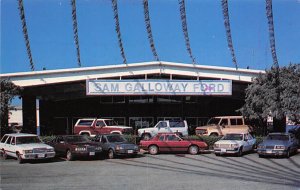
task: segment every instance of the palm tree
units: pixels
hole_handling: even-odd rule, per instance
[[[272,4],[272,0],[266,0],[266,13],[268,21],[269,31],[270,44],[271,52],[273,60],[273,66],[278,67],[280,67],[279,66],[276,53],[275,40],[274,25],[273,21]]]
[[[151,28],[150,19],[149,13],[148,0],[143,0],[144,14],[146,28],[151,49],[154,57],[156,61],[159,61],[159,57],[158,56],[155,48],[154,41]]]
[[[30,45],[28,33],[26,23],[25,17],[25,13],[23,4],[23,0],[18,0],[18,4],[20,12],[19,12],[22,24],[22,29],[25,41],[27,52],[30,63],[31,70],[34,71],[35,69],[32,56]]]
[[[193,57],[192,52],[190,45],[190,43],[187,27],[186,15],[185,4],[185,0],[177,0],[179,1],[180,11],[181,20],[182,24],[182,28],[185,40],[186,47],[193,64],[196,64],[195,58]]]
[[[118,13],[117,0],[112,0],[112,6],[114,14],[115,24],[115,29],[117,34],[119,46],[121,53],[121,55],[123,59],[123,63],[126,64],[127,64],[127,60],[126,59],[124,50],[121,36],[119,21]]]
[[[230,50],[232,58],[232,60],[237,70],[238,67],[234,51],[232,39],[231,34],[230,24],[228,10],[228,1],[226,0],[222,0],[222,8],[224,20],[224,22],[226,33],[227,38],[228,46]]]
[[[71,0],[72,12],[73,28],[74,36],[75,44],[77,52],[77,58],[78,66],[81,67],[80,50],[79,46],[78,33],[77,21],[76,12],[76,0]]]

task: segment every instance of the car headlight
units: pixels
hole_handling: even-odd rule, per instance
[[[240,146],[237,144],[231,144],[231,148],[238,148]]]
[[[275,145],[275,149],[280,149],[284,150],[285,148],[285,146],[283,145]]]
[[[47,148],[47,152],[54,152],[54,149],[53,148],[49,148],[48,150]]]
[[[102,147],[98,146],[99,147],[95,147],[96,152],[97,151],[101,151],[102,149]]]
[[[31,153],[33,153],[33,150],[24,150],[25,155],[26,154]]]
[[[116,150],[121,150],[125,148],[119,145],[117,145],[116,148]]]
[[[220,146],[220,144],[214,144],[215,149],[216,148],[219,148]]]
[[[86,148],[84,147],[79,147],[75,148],[75,151],[86,151]]]

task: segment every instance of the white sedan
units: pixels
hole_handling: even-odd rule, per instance
[[[23,163],[25,160],[46,159],[50,159],[54,157],[55,157],[55,153],[54,148],[50,146],[43,143],[42,142],[37,135],[31,134],[20,133],[16,133],[14,134],[8,134],[4,135],[0,142],[0,151],[3,158],[5,159],[9,156],[14,157],[18,159],[19,163]]]
[[[255,147],[256,143],[256,139],[251,136],[251,134],[247,133],[230,133],[228,134],[227,134],[214,144],[214,149],[215,155],[228,154],[235,154],[239,156],[242,156],[244,152],[252,151]]]

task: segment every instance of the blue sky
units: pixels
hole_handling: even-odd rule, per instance
[[[33,58],[36,70],[41,70],[44,66],[47,70],[77,67],[75,46],[74,44],[70,0],[24,0],[25,13]],[[77,0],[77,10],[78,28],[82,67],[118,64],[122,64],[122,60],[115,31],[111,0]],[[233,42],[239,67],[244,69],[248,66],[253,69],[263,69],[270,68],[272,61],[269,45],[268,30],[265,8],[265,0],[229,0],[229,12]],[[198,64],[219,66],[234,67],[227,45],[220,0],[186,0],[186,8],[188,28],[192,50]],[[154,40],[160,60],[185,63],[192,63],[186,50],[181,24],[178,2],[177,0],[150,0],[149,4],[151,21]],[[27,55],[19,15],[17,0],[1,0],[1,73],[30,71],[29,61]],[[273,8],[277,54],[280,66],[286,65],[290,62],[300,63],[300,0],[273,0]],[[142,0],[118,0],[120,24],[124,48],[128,63],[150,61],[154,60],[147,37],[144,21]]]

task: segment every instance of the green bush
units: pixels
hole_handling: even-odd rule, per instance
[[[55,138],[57,136],[51,135],[53,136],[40,136],[40,139],[44,142],[49,142]]]

